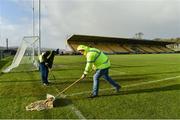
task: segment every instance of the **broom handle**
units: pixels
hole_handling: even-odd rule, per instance
[[[81,80],[81,78],[77,80],[67,87],[59,93],[56,95],[56,97],[60,95],[66,91],[75,84]]]

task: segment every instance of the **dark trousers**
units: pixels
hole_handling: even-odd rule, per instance
[[[40,63],[39,66],[40,71],[41,79],[43,83],[48,84],[48,75],[49,71],[47,66],[46,66],[44,62],[42,63]]]

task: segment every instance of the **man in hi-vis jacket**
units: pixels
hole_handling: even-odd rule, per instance
[[[48,78],[49,69],[53,68],[52,67],[55,55],[59,54],[59,49],[56,50],[43,52],[40,56],[39,54],[39,69],[41,74],[41,78],[43,83],[45,86],[49,85]]]
[[[110,61],[108,57],[102,52],[98,49],[95,48],[91,48],[87,46],[83,45],[79,45],[77,48],[78,51],[85,56],[86,56],[86,65],[83,75],[82,74],[81,79],[84,79],[87,75],[92,69],[93,67],[96,71],[93,77],[93,87],[92,96],[91,94],[90,98],[93,98],[98,96],[99,82],[99,78],[102,77],[107,81],[115,88],[116,92],[120,92],[119,91],[121,87],[121,86],[114,81],[113,81],[109,75]]]

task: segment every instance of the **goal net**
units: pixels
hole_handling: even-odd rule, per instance
[[[4,69],[2,72],[6,73],[12,71],[14,68],[25,71],[33,70],[38,68],[38,61],[37,63],[38,55],[38,45],[39,37],[37,36],[25,36],[22,41],[20,46],[17,51],[11,64],[11,65]]]

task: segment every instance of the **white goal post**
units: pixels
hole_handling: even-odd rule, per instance
[[[15,56],[14,57],[13,61],[12,61],[11,65],[4,69],[2,72],[6,73],[11,71],[14,68],[18,67],[20,63],[31,63],[37,67],[38,67],[38,63],[36,59],[35,58],[36,55],[38,55],[38,52],[39,48],[38,50],[39,37],[37,36],[25,36],[22,41],[20,46],[17,51]]]

